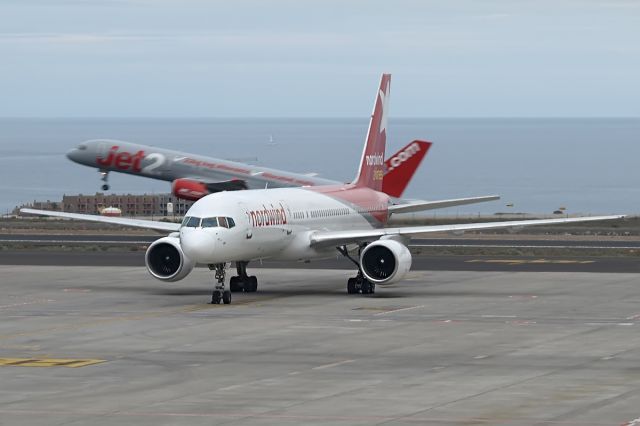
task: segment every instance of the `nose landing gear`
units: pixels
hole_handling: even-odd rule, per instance
[[[361,266],[358,261],[351,257],[346,246],[337,247],[338,252],[350,260],[358,267],[358,271],[356,277],[349,278],[347,284],[347,293],[350,294],[375,294],[375,284],[366,279],[362,272]],[[360,252],[364,247],[362,244],[359,248]]]
[[[230,282],[230,288],[231,292],[238,292],[242,291],[247,292],[256,292],[258,284],[256,276],[248,276],[246,270],[247,266],[249,262],[245,261],[239,261],[235,263],[238,275],[231,277]]]
[[[215,275],[216,283],[213,290],[211,304],[220,304],[222,300],[224,304],[231,304],[231,293],[229,290],[225,290],[225,282],[226,270],[227,264],[222,263],[220,264],[208,264],[210,270],[215,270]]]
[[[101,186],[102,190],[106,191],[109,190],[110,187],[108,183],[108,178],[109,172],[107,171],[100,170],[101,180],[105,183]]]

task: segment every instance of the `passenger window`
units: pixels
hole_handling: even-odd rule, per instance
[[[211,217],[209,218],[203,218],[201,224],[201,225],[203,228],[216,227],[218,226],[218,222],[216,217]]]
[[[226,228],[229,228],[228,221],[227,223],[227,218],[223,217],[219,217],[218,220],[219,226]]]
[[[235,225],[235,221],[231,218],[227,218],[228,223],[229,227],[229,228],[233,228]]]

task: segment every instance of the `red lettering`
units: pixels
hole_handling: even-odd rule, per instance
[[[120,170],[126,170],[131,169],[136,172],[141,172],[141,162],[145,156],[145,152],[141,150],[134,155],[127,152],[119,152],[119,146],[112,146],[108,152],[106,157],[97,156],[96,161],[97,165],[105,168],[114,167]]]
[[[130,154],[126,152],[121,152],[116,156],[115,163],[116,168],[123,170],[129,169],[131,165],[132,158],[131,154]]]
[[[145,155],[144,151],[141,150],[137,152],[133,158],[133,171],[138,172],[142,171],[141,170],[141,161],[144,159]]]
[[[105,158],[100,157],[96,157],[96,163],[101,166],[105,166],[107,167],[112,166],[114,159],[115,154],[120,146],[112,146],[108,153],[107,157]]]

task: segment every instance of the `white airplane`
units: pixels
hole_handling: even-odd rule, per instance
[[[231,291],[253,292],[257,290],[257,277],[247,275],[246,267],[250,261],[261,259],[300,261],[333,257],[337,251],[357,265],[357,275],[347,281],[347,294],[370,294],[375,292],[376,285],[384,286],[400,281],[411,268],[412,257],[407,245],[413,236],[445,231],[457,231],[504,228],[617,219],[625,216],[608,216],[406,227],[384,227],[392,213],[433,208],[433,201],[394,205],[389,196],[382,191],[390,79],[390,74],[384,74],[377,95],[357,176],[350,184],[289,188],[262,189],[214,193],[201,198],[190,208],[181,224],[27,209],[20,210],[27,213],[118,224],[172,232],[148,246],[145,258],[147,268],[152,276],[162,281],[177,281],[186,277],[197,264],[203,264],[215,271],[215,284],[212,296],[212,304],[231,304]],[[225,286],[226,267],[235,261],[238,275],[231,277],[228,290]],[[357,249],[358,258],[352,257],[349,249]]]
[[[171,182],[172,193],[177,197],[191,201],[195,201],[211,193],[236,190],[328,185],[342,184],[342,182],[319,177],[314,173],[304,174],[258,166],[151,146],[122,141],[101,139],[85,141],[67,153],[67,157],[76,163],[98,169],[103,181],[102,190],[109,190],[108,177],[111,172],[123,173]],[[400,199],[415,172],[431,147],[431,142],[415,140],[405,146],[385,161],[385,174],[383,192],[393,197]],[[467,200],[467,204],[485,201],[481,196]]]

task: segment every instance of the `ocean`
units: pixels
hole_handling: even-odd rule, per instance
[[[441,210],[436,214],[550,213],[562,206],[571,214],[640,213],[640,118],[517,119],[390,119],[387,130],[387,157],[413,139],[429,140],[434,144],[406,192],[406,197],[432,200],[496,194],[502,196],[501,201]],[[64,156],[65,152],[84,140],[100,138],[118,139],[305,173],[317,173],[324,177],[345,181],[351,180],[355,174],[368,124],[366,119],[32,119],[0,118],[0,211],[4,214],[18,205],[36,200],[60,200],[63,194],[92,194],[98,191],[101,183],[96,170],[73,163]],[[118,193],[164,193],[170,190],[169,183],[112,173],[110,179],[112,191]]]

